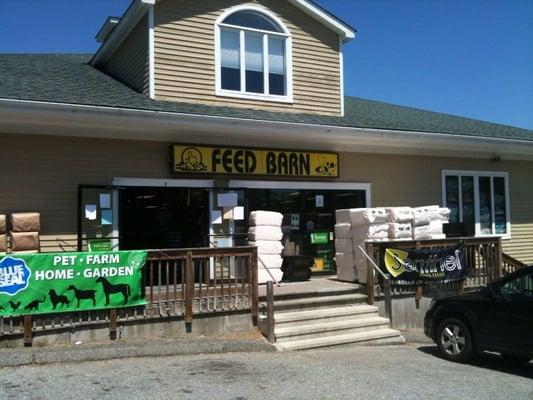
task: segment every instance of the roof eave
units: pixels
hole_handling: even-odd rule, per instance
[[[112,139],[175,142],[200,142],[213,143],[219,140],[223,143],[261,146],[300,146],[304,141],[306,147],[336,151],[391,154],[428,155],[443,157],[492,158],[497,155],[503,159],[533,161],[533,141],[435,133],[333,126],[248,119],[108,107],[0,99],[0,126],[4,133],[33,134],[60,136],[93,137]]]

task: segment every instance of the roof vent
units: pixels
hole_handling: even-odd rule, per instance
[[[103,25],[95,37],[98,43],[103,43],[109,36],[114,29],[118,24],[119,23],[121,18],[119,17],[108,17]]]

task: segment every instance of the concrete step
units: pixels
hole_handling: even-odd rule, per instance
[[[361,292],[363,286],[356,284],[350,284],[350,286],[345,288],[333,287],[328,287],[316,289],[311,289],[304,291],[299,291],[295,289],[295,292],[284,293],[280,293],[274,288],[274,301],[283,300],[287,300],[312,297],[323,296],[328,296],[350,294],[354,293]],[[266,302],[266,296],[264,295],[259,295],[259,302]]]
[[[293,311],[317,309],[336,306],[351,305],[365,303],[367,296],[356,293],[350,293],[352,294],[347,294],[331,296],[321,296],[306,298],[299,298],[288,300],[274,301],[274,309],[276,312],[293,310]],[[263,303],[261,309],[266,310],[266,305]]]
[[[276,344],[277,350],[303,350],[317,348],[328,347],[349,344],[364,344],[368,345],[391,344],[398,344],[405,343],[405,340],[399,331],[391,329],[379,329],[379,330],[364,332],[329,336],[302,340],[298,340]]]
[[[311,320],[313,323],[326,322],[333,322],[342,320],[373,317],[378,315],[378,307],[364,304],[355,305],[312,310],[295,312],[275,312],[275,322],[277,327],[287,327],[304,325],[309,324]]]
[[[294,327],[289,327],[275,328],[276,342],[280,343],[289,342],[297,340],[301,340],[347,334],[374,331],[381,329],[387,329],[389,326],[389,320],[378,316],[369,318],[359,319],[346,319],[341,321],[313,323]]]

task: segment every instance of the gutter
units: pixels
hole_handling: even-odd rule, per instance
[[[498,156],[502,159],[533,160],[533,141],[434,133],[351,127],[345,127],[249,119],[121,108],[7,99],[0,99],[0,130],[5,133],[30,134],[77,137],[88,137],[108,139],[172,142],[213,143],[218,142],[229,145],[276,145],[282,147],[296,146],[311,149],[368,153],[449,156],[491,159]]]

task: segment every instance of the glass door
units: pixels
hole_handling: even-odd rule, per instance
[[[107,251],[118,250],[120,245],[119,234],[119,217],[118,213],[119,195],[119,191],[121,188],[110,186],[80,185],[78,188],[78,240],[77,251]]]

